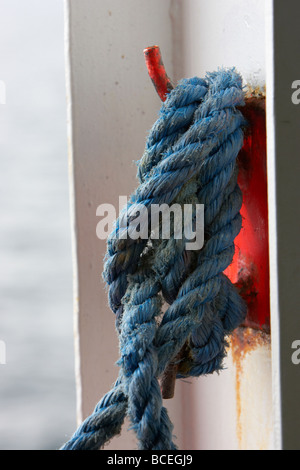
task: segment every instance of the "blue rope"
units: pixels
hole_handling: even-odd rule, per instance
[[[246,308],[236,289],[223,272],[231,264],[234,253],[234,241],[240,230],[242,222],[240,212],[242,197],[237,181],[237,157],[243,143],[244,118],[237,108],[245,103],[241,78],[235,69],[222,69],[214,73],[207,74],[204,80],[196,78],[182,80],[168,96],[160,111],[159,117],[149,133],[144,154],[138,165],[139,186],[120,215],[108,240],[103,276],[109,287],[109,304],[115,313],[120,345],[119,377],[113,389],[103,397],[90,417],[85,420],[62,450],[96,450],[121,431],[125,416],[129,416],[141,450],[176,450],[172,437],[173,427],[162,400],[159,378],[171,362],[177,362],[177,378],[209,374],[222,369],[227,345],[226,337],[245,319]],[[133,214],[140,203],[147,207],[150,222],[152,204],[205,204],[205,242],[203,248],[197,251],[186,250],[186,238],[176,239],[172,230],[170,239],[150,240],[150,230],[147,239],[121,238],[129,228],[122,223],[128,211]],[[162,315],[163,300],[170,306]],[[178,354],[183,348],[186,354],[179,359]]]

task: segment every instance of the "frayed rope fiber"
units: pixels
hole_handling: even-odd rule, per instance
[[[116,324],[120,342],[119,376],[113,388],[100,401],[91,416],[84,421],[62,450],[97,450],[121,431],[125,416],[129,417],[137,437],[139,450],[174,450],[173,427],[163,402],[159,379],[170,363],[177,361],[177,378],[205,375],[222,370],[227,346],[226,338],[245,318],[246,306],[233,285],[223,272],[231,264],[235,250],[234,241],[242,226],[241,214],[242,195],[237,182],[237,156],[243,144],[243,128],[246,122],[238,108],[244,105],[244,95],[241,78],[235,69],[221,69],[216,72],[207,74],[205,79],[194,78],[181,80],[169,94],[160,111],[159,117],[149,133],[144,154],[138,164],[138,176],[140,184],[117,220],[108,242],[103,276],[109,287],[109,303],[116,316]],[[204,204],[205,241],[201,250],[186,250],[186,238],[176,239],[172,231],[170,239],[151,239],[137,239],[119,237],[129,227],[120,224],[126,213],[134,213],[134,208],[141,203],[147,207],[149,216],[152,204]],[[168,303],[168,308],[162,314],[162,302]],[[182,347],[185,355],[177,359]]]

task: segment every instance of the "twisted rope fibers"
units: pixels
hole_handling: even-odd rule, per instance
[[[234,253],[234,240],[240,231],[242,222],[240,212],[242,197],[237,181],[237,156],[243,144],[244,119],[237,107],[243,106],[244,100],[241,77],[235,69],[221,69],[216,72],[207,74],[205,80],[197,78],[183,79],[170,93],[161,108],[159,117],[149,133],[144,154],[138,165],[139,186],[121,213],[109,238],[103,276],[109,288],[109,304],[115,314],[120,346],[119,376],[112,390],[103,397],[90,417],[84,421],[62,450],[98,450],[120,431],[127,414],[135,430],[140,450],[176,450],[172,435],[173,427],[163,403],[158,379],[171,361],[177,361],[177,378],[209,374],[222,369],[227,345],[226,337],[245,319],[246,308],[236,289],[223,272],[231,264]],[[204,204],[205,241],[202,250],[186,250],[186,238],[176,239],[172,230],[170,239],[159,238],[149,241],[151,235],[149,227],[148,239],[123,237],[129,233],[129,225],[121,222],[130,214],[134,214],[140,203],[147,207],[150,220],[152,204],[193,204]],[[169,304],[167,310],[162,314],[162,302]],[[178,360],[178,354],[184,346],[185,354]],[[195,224],[195,212],[191,221]]]

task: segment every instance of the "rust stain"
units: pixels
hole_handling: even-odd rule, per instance
[[[258,86],[252,85],[248,83],[247,85],[246,94],[246,99],[253,98],[265,98],[266,96],[266,88],[264,84],[262,87]]]
[[[247,327],[240,327],[235,330],[231,336],[230,343],[230,348],[232,357],[236,370],[236,401],[237,423],[237,436],[239,448],[242,449],[242,437],[243,433],[242,424],[242,407],[241,384],[243,373],[243,363],[246,355],[254,351],[259,347],[271,344],[270,343],[270,334]]]

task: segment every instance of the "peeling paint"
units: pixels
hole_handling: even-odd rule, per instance
[[[252,99],[250,98],[261,99],[265,99],[266,95],[266,89],[265,85],[261,86],[256,85],[249,83],[247,83],[246,92],[246,99]]]

